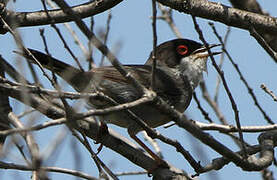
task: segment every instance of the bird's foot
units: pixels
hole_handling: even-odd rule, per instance
[[[103,147],[103,144],[101,142],[101,139],[104,135],[109,134],[108,128],[106,124],[102,122],[101,123],[99,129],[97,133],[97,138],[96,136],[95,144],[96,144],[100,143],[100,145],[97,149],[97,153],[95,154],[99,154]]]

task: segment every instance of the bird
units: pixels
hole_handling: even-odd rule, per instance
[[[202,44],[193,40],[187,39],[173,39],[160,44],[156,48],[156,58],[155,81],[154,92],[171,106],[183,113],[188,107],[191,101],[193,92],[203,77],[203,72],[207,71],[207,59],[209,55],[208,50],[219,45],[213,44],[206,47]],[[115,67],[111,66],[105,66],[93,68],[88,71],[83,71],[66,63],[34,49],[29,49],[32,54],[40,63],[44,67],[55,73],[67,82],[78,92],[101,92],[108,96],[119,104],[131,102],[140,98],[143,94],[119,73]],[[127,129],[129,134],[139,144],[157,161],[161,163],[161,159],[153,152],[140,140],[135,135],[144,129],[134,121],[127,112],[123,110],[99,116],[100,122],[111,123]],[[151,128],[155,128],[172,121],[169,115],[158,110],[153,104],[153,102],[149,102],[130,108],[135,115],[139,117]],[[131,73],[135,79],[147,88],[151,88],[153,57],[153,50],[144,65],[123,65],[126,71]],[[114,105],[110,102],[101,101],[91,98],[87,101],[90,107],[98,109],[110,107]],[[19,53],[28,59],[34,60],[25,52]],[[211,55],[216,55],[222,52],[212,52]]]

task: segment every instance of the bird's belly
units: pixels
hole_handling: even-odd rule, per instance
[[[130,109],[134,114],[142,120],[149,126],[152,128],[155,128],[162,125],[167,123],[170,121],[170,117],[166,114],[162,113],[152,105],[152,107],[149,105],[141,105]],[[131,117],[129,113],[122,111],[119,111],[111,113],[101,116],[99,116],[100,120],[101,120],[107,123],[111,123],[121,127],[127,128],[131,128],[136,133],[142,130],[143,130],[136,122],[136,120]]]
[[[130,124],[132,120],[128,117],[127,113],[120,111],[117,112],[109,113],[108,114],[99,116],[99,119],[104,122],[106,123],[110,123],[124,128],[128,128],[128,127]]]

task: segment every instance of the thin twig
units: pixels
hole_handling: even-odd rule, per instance
[[[148,143],[151,144],[158,156],[162,158],[163,160],[163,156],[160,148],[156,140],[151,138],[152,137],[149,137],[145,131],[142,131],[143,136],[145,140],[146,141],[150,142]]]
[[[275,124],[274,123],[269,116],[268,116],[259,103],[253,90],[249,85],[245,78],[244,77],[238,66],[234,61],[231,56],[226,49],[224,43],[217,32],[214,26],[212,26],[214,32],[216,36],[222,45],[222,49],[225,53],[233,66],[237,72],[241,80],[247,89],[249,94],[250,94],[251,98],[253,99],[254,103],[263,115],[265,119],[266,119],[268,123],[273,124]]]
[[[18,118],[20,119],[27,115],[31,114],[32,113],[37,111],[34,109],[30,109],[28,110],[27,110],[23,112],[20,114],[18,114]]]
[[[218,100],[218,96],[219,94],[220,84],[221,80],[219,75],[217,75],[217,79],[215,91],[214,96],[214,100],[217,104]],[[225,46],[223,47],[226,47],[226,45],[229,35],[231,31],[230,25],[229,27],[228,25],[226,33],[224,37],[223,43],[221,43]],[[224,59],[224,55],[226,54],[222,53],[220,57],[219,67],[221,70],[223,65]],[[214,24],[213,23],[209,23],[210,26],[214,27]],[[219,37],[221,38],[220,35]]]
[[[82,134],[83,138],[83,139],[76,133],[74,129],[71,129],[72,133],[79,141],[80,142],[82,143],[89,152],[91,155],[91,156],[95,162],[97,166],[100,173],[102,173],[102,171],[101,167],[103,167],[105,170],[113,179],[118,180],[118,179],[114,174],[104,163],[101,159],[99,159],[96,153],[94,153],[85,135]]]
[[[109,59],[111,63],[120,73],[120,74],[128,80],[137,88],[138,92],[140,92],[143,94],[148,90],[140,84],[133,76],[131,73],[127,72],[113,53],[109,50],[107,46],[103,44],[87,26],[78,15],[78,14],[75,13],[64,0],[54,0],[62,9],[64,12],[73,18],[76,24],[80,29],[86,36],[94,45],[94,46],[98,48],[101,53],[105,54],[108,59]]]
[[[51,27],[53,27],[57,33],[63,44],[65,48],[69,53],[75,61],[80,69],[81,71],[85,71],[84,70],[81,65],[78,59],[71,50],[67,44],[62,34],[59,29],[56,25],[51,17],[47,8],[44,0],[40,1],[42,2],[44,10],[45,13],[46,11],[46,14],[50,20],[51,24]]]
[[[227,125],[228,123],[220,109],[218,105],[211,97],[207,89],[206,85],[204,81],[203,81],[199,83],[201,90],[203,98],[204,98],[211,107],[215,113],[219,120],[222,124]]]
[[[53,98],[62,98],[60,97],[71,99],[78,99],[85,98],[83,99],[96,98],[101,98],[101,100],[110,102],[114,102],[111,98],[103,94],[102,92],[88,93],[71,92],[61,91],[51,90],[42,88],[39,86],[32,85],[19,83],[10,81],[0,76],[0,82],[3,84],[0,84],[0,86],[1,86],[7,89],[12,89],[28,93],[34,93],[39,95],[44,94]],[[9,85],[11,86],[6,86]]]
[[[62,118],[54,120],[46,122],[45,122],[41,124],[26,128],[24,126],[24,128],[22,127],[10,129],[8,130],[0,131],[0,135],[9,135],[17,133],[24,133],[32,131],[36,131],[47,128],[48,127],[50,127],[58,125],[64,124],[66,123],[66,119],[65,118]]]
[[[31,163],[28,159],[26,155],[25,156],[24,148],[23,147],[25,146],[19,145],[17,141],[13,140],[13,142],[19,151],[21,155],[29,167],[31,164]]]
[[[121,172],[114,174],[117,176],[126,176],[135,175],[139,175],[148,174],[148,172],[146,171],[136,171],[132,172]]]
[[[223,84],[227,94],[232,105],[232,108],[234,112],[236,123],[237,126],[239,130],[239,135],[241,142],[242,149],[244,153],[244,158],[248,157],[247,156],[247,153],[245,149],[246,149],[243,138],[243,134],[240,129],[241,129],[241,126],[239,118],[239,112],[237,106],[233,97],[227,84],[226,80],[224,76],[224,73],[220,70],[215,61],[214,57],[213,57],[211,52],[209,48],[208,49],[208,45],[204,38],[203,34],[198,24],[197,23],[195,16],[191,15],[194,25],[195,28],[199,35],[199,38],[204,44],[207,49],[213,65],[220,76],[222,80]]]
[[[131,109],[129,108],[134,107],[148,102],[152,102],[155,99],[156,95],[157,94],[153,93],[143,97],[131,102],[120,104],[119,104],[114,101],[112,103],[116,106],[113,106],[101,109],[93,109],[86,111],[88,112],[80,113],[78,114],[78,118],[82,118],[87,117],[94,115],[102,115],[104,114],[113,112],[122,110]]]
[[[273,93],[274,92],[270,90],[265,84],[261,84],[261,86],[260,87],[268,94],[272,97],[274,101],[277,101],[277,96]]]
[[[46,37],[44,35],[44,30],[42,29],[40,29],[40,35],[42,39],[44,46],[45,51],[48,56],[51,57],[51,55],[48,48]],[[55,73],[53,68],[51,69],[52,75],[52,77],[53,81],[50,81],[53,87],[56,87],[57,85],[57,77]],[[51,64],[52,62],[51,66],[53,67],[53,61],[50,61]],[[29,60],[28,62],[27,60],[28,64],[30,64]],[[44,0],[40,0],[42,1]]]
[[[210,118],[208,113],[203,109],[199,101],[195,92],[193,93],[193,97],[197,104],[198,108],[199,109],[206,120],[211,123],[213,122]]]
[[[79,46],[83,53],[84,54],[87,56],[88,55],[88,51],[79,38],[76,33],[69,24],[70,23],[63,23],[63,24],[72,36],[72,39],[73,37],[75,43]],[[48,0],[46,2],[52,9],[56,9],[58,8],[52,1]]]
[[[114,173],[101,161],[102,160],[98,158],[97,153],[94,153],[86,136],[82,133],[83,140],[82,144],[85,145],[85,146],[88,150],[90,152],[91,156],[93,159],[98,169],[100,175],[99,176],[104,179],[108,179],[108,175],[103,171],[102,167],[109,173],[112,178],[118,180],[118,179]],[[78,139],[79,141],[82,139]],[[77,133],[74,134],[77,135]]]
[[[39,147],[37,143],[35,141],[31,133],[21,133],[21,134],[25,140],[29,151],[31,155],[32,162],[32,166],[35,170],[33,173],[33,175],[38,173],[38,175],[42,177],[46,177],[46,176],[41,170],[42,160],[40,156]],[[25,126],[18,118],[13,112],[11,112],[8,117],[9,117],[9,121],[14,127],[24,129],[25,127]]]
[[[109,9],[108,14],[106,25],[106,31],[104,35],[103,42],[103,44],[107,45],[107,42],[110,30],[110,25],[112,17],[111,9],[110,11]],[[102,66],[104,62],[105,55],[103,54],[102,54],[99,66]]]
[[[90,38],[87,47],[88,45],[88,53],[87,60],[89,64],[88,65],[88,70],[92,70],[91,69],[96,67],[96,66],[94,62],[95,62],[93,58],[93,43],[92,45],[91,40]],[[92,15],[90,18],[90,31],[92,32],[94,31],[94,27],[95,23],[94,18]]]
[[[65,112],[68,120],[73,120],[71,119],[72,109],[67,102],[65,98],[61,97],[60,97],[62,104],[63,102]],[[59,85],[57,81],[57,78],[53,69],[51,70],[53,79],[50,79],[49,77],[49,81],[50,81],[52,86],[60,92],[61,91],[61,87]],[[47,42],[45,37],[43,33],[43,31],[40,32],[42,32],[41,35],[42,36],[45,49],[46,52],[49,57],[51,57],[51,55],[49,54]],[[41,0],[42,3],[47,16],[48,16],[49,19],[51,19],[50,15],[48,14],[48,10],[47,8],[44,0]],[[32,53],[31,53],[28,48],[27,51],[25,50],[27,48],[24,48],[24,51],[27,52],[29,53],[27,54],[32,56],[30,57],[33,57]],[[56,27],[56,26],[51,20],[51,25],[52,27]],[[48,79],[48,75],[45,73],[43,68],[41,69],[45,74]],[[69,49],[65,41],[63,41],[66,48],[67,47]],[[62,35],[61,34],[58,30],[58,34],[59,34]],[[62,36],[61,36],[62,40],[64,40]],[[36,61],[37,61],[37,59],[33,59]],[[39,61],[38,64],[40,64]],[[83,70],[82,67],[81,70]],[[22,46],[23,48],[23,43]],[[56,29],[57,31],[57,28]],[[77,62],[78,64],[78,61]]]
[[[58,154],[56,153],[60,152],[61,149],[58,147],[61,146],[63,141],[64,141],[68,134],[67,128],[63,127],[62,126],[53,139],[48,141],[49,142],[45,149],[42,152],[43,160],[46,161],[51,158],[51,162],[54,163],[57,158]],[[55,158],[56,156],[55,160],[53,156],[55,154],[56,155]]]
[[[277,61],[277,54],[264,39],[255,29],[253,26],[249,28],[250,35],[253,36],[256,40],[272,58],[276,63]]]
[[[83,173],[79,171],[62,168],[56,167],[41,167],[41,170],[52,172],[62,173],[65,174],[69,174],[78,177],[90,180],[98,180],[100,179],[91,176],[87,174]],[[11,163],[6,163],[2,161],[0,161],[0,168],[3,169],[13,169],[25,171],[34,171],[35,169],[35,167],[25,166],[27,165],[22,165]]]
[[[22,134],[27,144],[27,146],[31,154],[32,162],[32,166],[36,169],[33,173],[33,177],[37,175],[42,178],[46,178],[46,176],[44,172],[40,169],[42,161],[41,160],[39,152],[39,148],[31,134],[27,133],[28,134]],[[12,29],[2,17],[0,14],[0,19],[1,21],[7,29],[12,35],[15,40],[16,44],[26,52],[33,57],[28,49],[24,47],[24,45],[21,37],[17,32]],[[11,112],[9,116],[10,123],[17,127],[24,127],[24,126],[21,122],[16,115]],[[42,66],[39,67],[42,69]],[[49,78],[47,75],[45,76]]]
[[[156,23],[157,13],[156,0],[152,0],[152,27],[153,41],[153,45],[152,58],[151,56],[153,64],[152,63],[152,68],[151,77],[152,75],[151,82],[151,87],[153,91],[155,88],[155,79],[156,63],[156,52],[157,40],[157,36]]]
[[[156,19],[161,19],[167,22],[167,23],[175,35],[176,37],[181,38],[182,38],[182,36],[180,32],[176,26],[172,17],[172,10],[171,8],[167,8],[159,3],[158,2],[158,6],[162,14],[162,16],[160,16]]]
[[[200,128],[203,130],[216,131],[218,131],[222,133],[238,132],[238,128],[234,126],[230,125],[223,125],[212,123],[203,123],[198,121],[190,120],[194,123]],[[255,126],[242,126],[241,129],[242,132],[253,133],[268,131],[272,130],[276,130],[277,128],[277,124],[272,124],[274,125]]]
[[[1,21],[6,27],[13,36],[16,42],[20,49],[24,49],[22,50],[27,53],[27,55],[31,57],[33,59],[40,69],[45,77],[50,81],[53,86],[55,86],[55,82],[51,79],[45,71],[43,67],[40,63],[28,49],[28,48],[25,47],[21,38],[17,32],[12,29],[2,17],[0,14],[0,19]]]

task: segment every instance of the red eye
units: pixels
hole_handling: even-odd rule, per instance
[[[180,55],[184,55],[188,53],[188,47],[184,45],[180,45],[177,47],[177,51]]]

